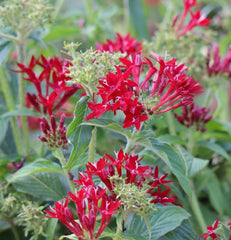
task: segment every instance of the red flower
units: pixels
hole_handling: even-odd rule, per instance
[[[27,93],[26,101],[28,107],[32,106],[36,111],[46,113],[50,115],[60,108],[78,89],[82,89],[81,85],[75,84],[71,86],[67,86],[67,82],[71,78],[67,75],[68,73],[67,67],[71,65],[71,63],[67,61],[63,61],[56,57],[51,58],[45,58],[42,54],[37,60],[33,55],[28,67],[27,65],[19,63],[17,64],[20,69],[14,72],[19,72],[24,73],[28,76],[24,78],[24,79],[33,83],[38,94]],[[36,72],[37,67],[43,68],[38,76]],[[45,84],[45,88],[43,91],[42,85]]]
[[[207,226],[208,233],[204,233],[200,236],[201,237],[199,238],[204,237],[204,240],[207,240],[208,237],[210,237],[214,240],[218,240],[218,236],[220,236],[219,234],[215,233],[215,232],[217,228],[219,223],[219,219],[218,218],[215,222],[213,227],[211,226]]]
[[[195,27],[197,26],[204,27],[210,23],[211,19],[206,18],[206,16],[202,15],[201,14],[201,10],[198,9],[195,13],[195,15],[190,9],[196,5],[197,5],[196,0],[185,0],[184,3],[184,8],[181,19],[175,31],[177,35],[177,39],[178,38],[183,35],[189,31],[190,31]],[[191,15],[191,17],[188,23],[183,27],[182,26],[186,17],[189,12]],[[178,19],[178,15],[175,15],[174,19],[173,20],[172,27],[175,27],[176,23],[176,22]]]
[[[195,125],[197,130],[202,132],[206,131],[206,129],[204,125],[209,121],[211,120],[212,116],[213,115],[208,115],[210,108],[208,108],[202,107],[198,105],[194,105],[194,103],[190,104],[192,105],[184,106],[182,108],[182,116],[179,115],[175,113],[175,118],[183,125],[187,127],[189,127]]]
[[[63,224],[69,228],[71,232],[73,232],[76,236],[80,237],[77,239],[82,240],[84,240],[84,233],[80,225],[74,220],[73,215],[71,211],[68,207],[69,199],[66,199],[65,202],[56,202],[55,204],[55,208],[54,208],[50,206],[50,210],[52,211],[45,210],[45,211],[49,216],[46,217],[52,218],[56,218],[60,220]]]
[[[231,231],[231,223],[230,221],[227,225],[230,229]]]
[[[207,19],[205,15],[201,15],[201,11],[199,10],[197,10],[194,15],[193,12],[190,12],[191,16],[191,18],[188,23],[183,29],[177,36],[178,37],[182,36],[183,35],[194,28],[195,27],[197,26],[204,27],[210,23],[211,21],[212,20],[208,18]]]
[[[126,53],[128,57],[129,56],[133,56],[134,55],[142,49],[142,44],[136,40],[137,39],[131,37],[130,34],[125,35],[127,36],[122,37],[118,32],[115,38],[114,39],[114,43],[112,40],[108,39],[106,43],[100,43],[102,44],[97,43],[96,45],[96,49],[103,51],[108,51],[112,53],[115,52],[119,52]]]
[[[133,101],[133,99],[127,99],[126,101],[127,107],[124,113],[126,117],[123,122],[124,124],[123,128],[127,128],[133,126],[131,125],[135,125],[136,129],[139,130],[140,128],[140,123],[145,121],[149,118],[148,117],[143,106],[140,102],[139,103],[136,97]]]
[[[207,67],[207,71],[209,76],[216,75],[220,73],[225,74],[223,73],[227,73],[230,78],[231,76],[231,70],[230,66],[231,62],[231,45],[229,46],[229,50],[225,57],[222,59],[220,55],[219,47],[217,43],[216,42],[213,46],[213,61],[211,61],[211,50],[212,49],[208,48],[207,53],[207,59],[206,63]]]
[[[154,172],[155,173],[150,173],[150,175],[154,177],[154,181],[149,183],[151,187],[157,187],[161,185],[167,188],[168,189],[170,189],[170,187],[165,184],[167,183],[174,182],[169,180],[164,180],[167,176],[168,174],[167,173],[159,177],[159,171],[158,166],[156,166]]]
[[[171,194],[170,197],[167,197],[168,193],[169,195],[170,189],[164,190],[166,191],[161,192],[159,185],[158,187],[158,191],[156,192],[150,193],[151,196],[155,197],[152,201],[151,199],[151,203],[160,203],[166,206],[169,205],[166,203],[174,203],[176,200]]]
[[[114,201],[105,193],[106,189],[104,189],[97,187],[92,183],[92,185],[86,186],[79,190],[74,193],[69,192],[69,197],[67,197],[65,202],[55,202],[55,208],[50,207],[51,211],[45,211],[50,218],[57,218],[73,232],[77,236],[79,240],[90,239],[97,239],[102,233],[107,226],[110,220],[112,215],[118,213],[115,210],[119,208],[120,204],[119,200]],[[68,206],[68,202],[73,202],[76,207],[76,212],[79,222],[79,223],[74,219],[73,214]],[[94,234],[95,231],[96,221],[99,214],[101,215],[100,218],[101,220],[99,228],[97,230],[96,234]]]

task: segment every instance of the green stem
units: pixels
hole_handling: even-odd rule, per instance
[[[134,127],[130,138],[127,137],[126,139],[127,141],[126,146],[124,150],[125,154],[126,153],[130,152],[132,147],[133,147],[134,143],[133,141],[133,137],[137,131],[135,127]],[[140,127],[141,129],[142,127],[142,123]]]
[[[134,208],[131,207],[129,208],[125,211],[123,212],[122,217],[122,224],[126,221],[129,215],[133,212],[135,212]],[[117,230],[115,235],[114,240],[120,240],[121,238],[121,236],[120,236],[123,230],[123,226],[122,225],[120,226],[117,225]]]
[[[174,124],[171,112],[167,111],[169,112],[166,112],[167,120],[168,124],[168,128],[171,135],[176,136],[176,131],[174,125]]]
[[[0,32],[0,37],[10,40],[14,42],[17,42],[18,40],[19,39],[11,35]]]
[[[114,235],[114,240],[119,240],[122,238],[120,236],[122,232],[122,228],[118,226],[117,225],[117,230],[115,236]]]
[[[188,152],[192,154],[193,155],[194,144],[195,140],[196,126],[191,126],[188,132],[188,136],[187,147]]]
[[[11,94],[9,85],[7,81],[4,77],[4,75],[2,69],[0,69],[1,74],[0,78],[0,82],[1,86],[4,96],[9,111],[13,111],[15,109],[15,105],[13,97],[13,95]],[[14,139],[17,151],[20,154],[22,154],[22,150],[20,138],[20,134],[17,122],[17,118],[15,117],[11,117],[11,123]]]
[[[56,149],[56,150],[52,152],[55,157],[59,159],[61,165],[65,176],[67,177],[70,188],[73,193],[75,190],[74,184],[73,183],[70,179],[68,172],[68,169],[65,168],[66,162],[66,160],[61,150],[62,149]]]
[[[192,199],[190,201],[191,207],[194,214],[196,218],[198,223],[199,223],[200,228],[203,233],[208,231],[207,230],[206,224],[201,211],[198,200],[196,194],[194,186],[193,181],[191,181],[192,197]]]
[[[89,152],[88,157],[89,155],[88,160],[90,162],[94,162],[95,149],[96,145],[96,135],[97,129],[95,126],[92,131],[92,135],[91,140],[89,144]]]
[[[59,14],[60,13],[62,8],[65,1],[66,0],[57,0],[55,4],[55,14],[54,12],[53,18],[56,19]]]
[[[85,0],[85,4],[87,12],[87,16],[89,21],[89,23],[93,23],[94,21],[94,13],[93,15],[94,12],[92,6],[93,6],[91,2],[91,0]]]
[[[209,88],[207,88],[205,92],[203,102],[204,102],[203,105],[204,107],[208,107],[210,103],[212,94],[213,94]]]
[[[17,230],[14,224],[12,219],[10,218],[6,218],[6,221],[10,224],[11,228],[12,231],[14,236],[15,240],[20,240],[20,238]]]
[[[130,32],[130,18],[129,7],[129,3],[128,1],[130,0],[123,0],[124,15],[123,13],[124,17],[124,29],[127,31],[125,32]]]
[[[26,116],[21,116],[22,132],[23,136],[23,140],[25,152],[27,155],[29,152],[29,135]],[[24,108],[25,106],[25,83],[23,77],[23,73],[19,73],[18,82],[19,80],[19,100],[20,108]],[[25,59],[25,44],[22,40],[22,43],[21,41],[16,44],[18,59],[17,59],[19,63],[24,63]],[[24,39],[20,36],[20,33],[18,33],[19,39]]]

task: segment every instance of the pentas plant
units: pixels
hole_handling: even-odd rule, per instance
[[[120,58],[121,64],[122,65],[116,66],[117,73],[110,73],[99,81],[102,87],[98,87],[99,91],[95,94],[101,97],[102,103],[97,103],[94,98],[93,101],[87,104],[92,111],[86,118],[86,121],[94,117],[98,117],[108,111],[112,111],[115,113],[120,109],[125,115],[124,128],[135,126],[138,131],[140,128],[140,124],[148,119],[150,115],[163,113],[192,103],[194,96],[202,92],[201,85],[190,76],[187,76],[185,72],[187,68],[183,63],[177,64],[176,65],[177,59],[173,58],[171,60],[167,61],[153,52],[151,57],[142,57],[140,53],[134,56],[132,60],[128,60],[127,58]],[[159,68],[155,65],[158,64]]]
[[[39,138],[42,142],[46,142],[49,148],[53,149],[61,147],[65,149],[69,148],[66,145],[68,141],[66,137],[66,129],[64,125],[65,120],[65,116],[72,116],[72,112],[71,114],[64,110],[61,110],[68,100],[77,90],[82,89],[82,85],[76,84],[68,85],[68,81],[72,79],[68,76],[69,70],[66,68],[72,64],[68,61],[59,59],[58,57],[46,58],[42,55],[36,59],[33,55],[28,66],[26,64],[16,63],[20,69],[15,71],[17,72],[26,74],[25,80],[31,82],[34,86],[37,93],[33,93],[27,92],[26,97],[27,108],[32,107],[36,111],[46,116],[47,115],[48,120],[44,117],[40,118],[40,127],[44,135],[45,136],[39,136]],[[55,119],[55,115],[61,117],[59,125],[57,124]],[[38,74],[38,69],[41,71]]]
[[[168,195],[171,189],[167,184],[174,181],[166,180],[167,174],[159,176],[159,170],[157,165],[154,169],[148,166],[142,166],[138,155],[132,155],[121,150],[115,153],[115,158],[107,154],[101,159],[94,163],[89,162],[86,166],[87,170],[79,174],[79,179],[74,181],[78,190],[75,193],[69,192],[69,196],[65,198],[65,201],[55,203],[55,208],[50,206],[51,211],[45,211],[49,217],[59,219],[80,240],[88,240],[96,239],[101,235],[109,223],[112,215],[123,212],[123,225],[131,211],[138,213],[143,216],[147,215],[156,208],[154,204],[159,203],[166,206],[170,203],[177,201],[177,197],[173,197],[173,194]],[[93,178],[96,174],[107,188],[104,189],[94,184]],[[68,206],[69,202],[75,203],[78,221],[74,220],[73,214],[71,210]],[[100,222],[100,226],[96,229],[96,224],[98,218]]]

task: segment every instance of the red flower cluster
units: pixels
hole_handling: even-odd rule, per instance
[[[197,5],[196,0],[184,0],[184,8],[181,19],[178,25],[175,30],[176,33],[178,38],[183,35],[190,31],[195,27],[199,26],[200,27],[204,27],[210,23],[211,19],[206,18],[206,16],[202,15],[200,10],[198,9],[194,14],[190,9],[196,5]],[[191,17],[189,21],[184,27],[182,26],[188,13],[190,13]],[[174,17],[172,27],[175,27],[179,15],[178,14]]]
[[[217,228],[219,223],[219,219],[217,219],[214,224],[214,226],[207,226],[208,233],[204,233],[200,236],[201,237],[199,238],[204,237],[204,240],[207,240],[208,237],[210,237],[214,240],[219,240],[218,237],[219,236],[221,235],[216,233],[215,232]]]
[[[108,51],[112,53],[115,52],[119,52],[126,53],[128,57],[129,56],[133,56],[138,52],[142,50],[142,45],[141,43],[137,41],[137,39],[131,37],[129,33],[125,36],[124,37],[117,33],[116,38],[115,36],[114,42],[108,38],[106,43],[99,44],[98,42],[96,45],[96,49],[100,50],[101,51]]]
[[[88,179],[88,184],[83,186],[80,190],[73,193],[69,192],[69,196],[66,198],[65,202],[55,202],[55,208],[50,206],[51,211],[46,210],[45,212],[49,215],[48,217],[52,218],[56,218],[60,220],[63,224],[69,228],[71,232],[77,236],[79,240],[91,239],[97,239],[102,233],[108,224],[110,220],[112,215],[118,213],[115,210],[119,208],[120,204],[119,200],[114,201],[110,196],[106,194],[106,190],[98,186],[96,187],[93,182],[92,179]],[[78,223],[74,218],[73,214],[71,210],[68,206],[69,202],[75,203],[76,212],[78,219]],[[96,231],[96,219],[101,219],[100,226]]]
[[[65,120],[65,116],[63,113],[61,116],[59,125],[57,124],[54,116],[52,114],[50,117],[50,123],[52,124],[49,124],[45,117],[42,117],[40,120],[40,127],[44,135],[45,136],[39,136],[39,138],[42,142],[46,142],[50,149],[61,148],[65,149],[69,148],[65,145],[69,142],[68,141],[66,137],[66,128],[64,125]]]
[[[158,114],[192,103],[195,95],[201,92],[201,85],[185,74],[187,67],[183,64],[176,64],[177,59],[174,58],[167,62],[156,54],[152,53],[154,57],[148,58],[144,57],[142,58],[140,54],[136,54],[131,61],[126,58],[121,58],[120,60],[123,65],[117,67],[116,65],[117,73],[110,73],[99,81],[102,86],[97,88],[100,90],[97,94],[101,97],[102,103],[90,102],[87,104],[92,111],[86,118],[86,121],[94,117],[98,117],[108,111],[113,111],[115,114],[117,110],[121,110],[125,114],[124,127],[125,128],[135,125],[136,129],[140,130],[140,123],[147,120],[149,115]],[[159,70],[153,65],[152,59],[159,64]]]
[[[16,65],[22,70],[17,70],[16,72],[24,73],[28,76],[24,79],[33,83],[37,92],[36,94],[27,93],[26,99],[28,107],[32,106],[36,111],[41,112],[45,114],[48,112],[49,115],[53,114],[55,110],[59,110],[62,105],[79,89],[82,89],[81,85],[75,84],[71,86],[67,86],[67,81],[71,79],[67,75],[68,71],[67,68],[71,63],[67,61],[63,61],[56,57],[51,58],[45,58],[42,54],[37,60],[33,55],[32,57],[29,66],[19,63]],[[41,66],[42,70],[39,75],[37,75],[35,67]]]
[[[211,60],[211,50],[208,46],[207,53],[207,64],[206,62],[207,67],[207,71],[209,75],[209,76],[216,75],[220,73],[227,73],[230,78],[231,76],[231,67],[230,69],[231,61],[231,45],[229,46],[229,50],[225,57],[222,60],[219,52],[219,48],[218,44],[214,44],[213,47],[213,63]]]
[[[89,182],[93,175],[97,175],[105,185],[109,191],[113,194],[115,194],[114,190],[116,183],[110,177],[117,176],[120,178],[126,178],[125,183],[128,184],[134,184],[138,187],[142,188],[143,184],[148,182],[148,184],[150,187],[147,192],[152,198],[151,203],[160,203],[166,206],[168,202],[174,203],[177,199],[171,195],[167,196],[171,189],[170,187],[165,184],[169,183],[173,181],[165,180],[167,173],[159,177],[159,171],[157,166],[154,170],[148,166],[142,166],[139,162],[143,159],[138,159],[138,155],[134,156],[128,154],[130,153],[124,153],[122,149],[116,153],[116,158],[113,158],[112,156],[105,154],[105,156],[95,163],[88,163],[86,167],[88,168],[85,172],[87,175],[80,174],[81,179],[74,181],[80,185],[88,186]],[[125,176],[122,175],[125,170]],[[162,191],[164,187],[166,190]]]
[[[208,108],[202,107],[198,105],[194,105],[194,103],[193,103],[188,106],[183,106],[182,109],[182,116],[179,115],[175,113],[175,118],[183,125],[187,127],[189,127],[195,125],[197,130],[202,132],[206,131],[205,124],[212,119],[212,115],[208,115],[210,108]]]

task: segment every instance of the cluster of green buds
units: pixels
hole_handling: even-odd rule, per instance
[[[17,216],[17,221],[16,219],[17,224],[23,227],[24,229],[25,236],[31,236],[29,240],[36,240],[41,236],[46,236],[45,231],[48,219],[45,216],[44,211],[43,213],[44,207],[45,206],[39,206],[39,204],[34,202],[26,201],[21,205],[21,208]]]
[[[119,65],[119,58],[126,56],[121,52],[115,53],[111,53],[107,51],[101,52],[103,51],[92,49],[92,48],[84,52],[78,51],[77,50],[80,45],[79,43],[74,43],[68,44],[64,43],[65,49],[67,50],[67,54],[72,58],[71,62],[73,66],[69,66],[68,69],[70,71],[69,75],[72,79],[73,83],[77,83],[81,85],[85,90],[88,95],[92,96],[94,92],[97,92],[97,86],[100,86],[98,81],[102,76],[106,76],[110,72],[116,72],[115,65]]]
[[[0,202],[0,217],[1,219],[10,218],[14,217],[17,213],[20,207],[20,205],[18,203],[18,199],[16,197],[11,194],[8,195],[4,197],[1,197]]]
[[[148,184],[143,183],[142,187],[138,186],[134,183],[127,184],[125,179],[115,175],[109,179],[115,183],[115,187],[113,188],[113,192],[115,193],[122,203],[125,212],[127,216],[131,213],[134,212],[139,214],[142,216],[148,215],[151,211],[155,210],[155,205],[151,202],[152,198],[150,196],[147,192],[150,187]]]
[[[51,21],[51,14],[54,10],[46,0],[8,0],[4,1],[0,7],[0,12],[2,27],[12,27],[16,32],[24,37],[24,40],[28,36],[37,28],[47,22]]]

